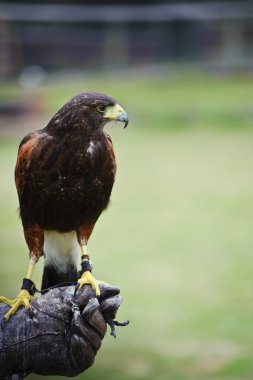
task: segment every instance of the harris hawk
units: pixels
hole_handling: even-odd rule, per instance
[[[20,292],[15,300],[10,300],[5,297],[0,297],[0,301],[12,306],[5,316],[6,321],[22,305],[29,309],[35,286],[31,279],[35,265],[43,253],[45,258],[42,282],[42,289],[68,281],[77,281],[77,268],[81,260],[83,272],[78,281],[80,288],[85,284],[90,284],[98,297],[100,293],[98,283],[91,273],[91,265],[90,258],[87,252],[87,244],[96,222],[102,212],[108,205],[115,177],[116,164],[112,141],[103,129],[106,123],[111,120],[116,120],[124,123],[125,128],[128,123],[128,116],[121,106],[112,98],[103,94],[92,92],[83,92],[69,100],[53,117],[45,128],[26,135],[20,144],[15,171],[15,180],[19,199],[20,215],[22,221],[25,239],[29,250],[30,261],[28,271]]]

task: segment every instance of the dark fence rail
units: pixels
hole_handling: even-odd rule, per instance
[[[228,19],[244,19],[253,17],[253,1],[240,1],[234,2],[229,2],[191,3],[167,4],[127,5],[67,5],[45,4],[22,4],[0,3],[0,19],[2,15],[10,20],[14,21],[67,22],[117,22],[157,22],[187,20],[190,21]]]
[[[28,65],[38,65],[47,70],[62,68],[93,67],[99,68],[124,67],[138,64],[175,63],[186,63],[208,65],[225,68],[253,69],[253,1],[162,4],[132,5],[73,5],[0,3],[0,77],[16,74]]]

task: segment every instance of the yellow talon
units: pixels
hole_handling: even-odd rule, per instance
[[[96,294],[96,296],[100,296],[100,289],[99,289],[97,280],[93,277],[90,271],[86,271],[82,274],[81,278],[78,281],[79,285],[79,289],[80,287],[81,289],[84,284],[88,284],[91,285]]]
[[[8,298],[4,297],[0,297],[0,302],[2,302],[7,304],[12,307],[11,308],[6,314],[4,317],[7,320],[14,314],[16,313],[20,306],[24,306],[27,310],[28,309],[32,306],[30,306],[30,302],[34,297],[30,295],[30,294],[27,290],[23,289],[22,289],[18,295],[15,300],[9,300]]]

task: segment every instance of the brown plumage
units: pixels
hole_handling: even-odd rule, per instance
[[[111,97],[101,94],[89,92],[77,95],[64,105],[51,120],[45,128],[29,134],[20,143],[15,172],[15,178],[20,206],[20,215],[23,223],[24,233],[32,261],[36,262],[42,254],[45,234],[48,233],[50,244],[55,244],[52,237],[53,232],[67,239],[71,231],[75,231],[77,240],[81,246],[86,246],[91,233],[97,220],[102,212],[108,205],[114,181],[116,169],[116,164],[112,141],[103,130],[104,125],[111,119],[123,121],[126,125],[128,121],[126,113]],[[67,254],[72,252],[58,252],[59,257],[50,259],[46,256],[55,255],[55,246],[52,250],[53,254],[47,251],[48,244],[44,244],[44,251],[46,258],[46,267],[44,273],[43,287],[54,285],[62,281],[72,280],[76,275],[76,261],[68,258]],[[60,257],[64,255],[64,265],[57,267]]]

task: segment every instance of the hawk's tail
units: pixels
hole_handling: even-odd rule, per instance
[[[60,285],[64,283],[72,282],[76,282],[77,280],[77,270],[75,266],[70,267],[66,273],[58,272],[54,266],[44,266],[44,268],[42,280],[41,290],[44,290],[49,288],[53,286]]]

